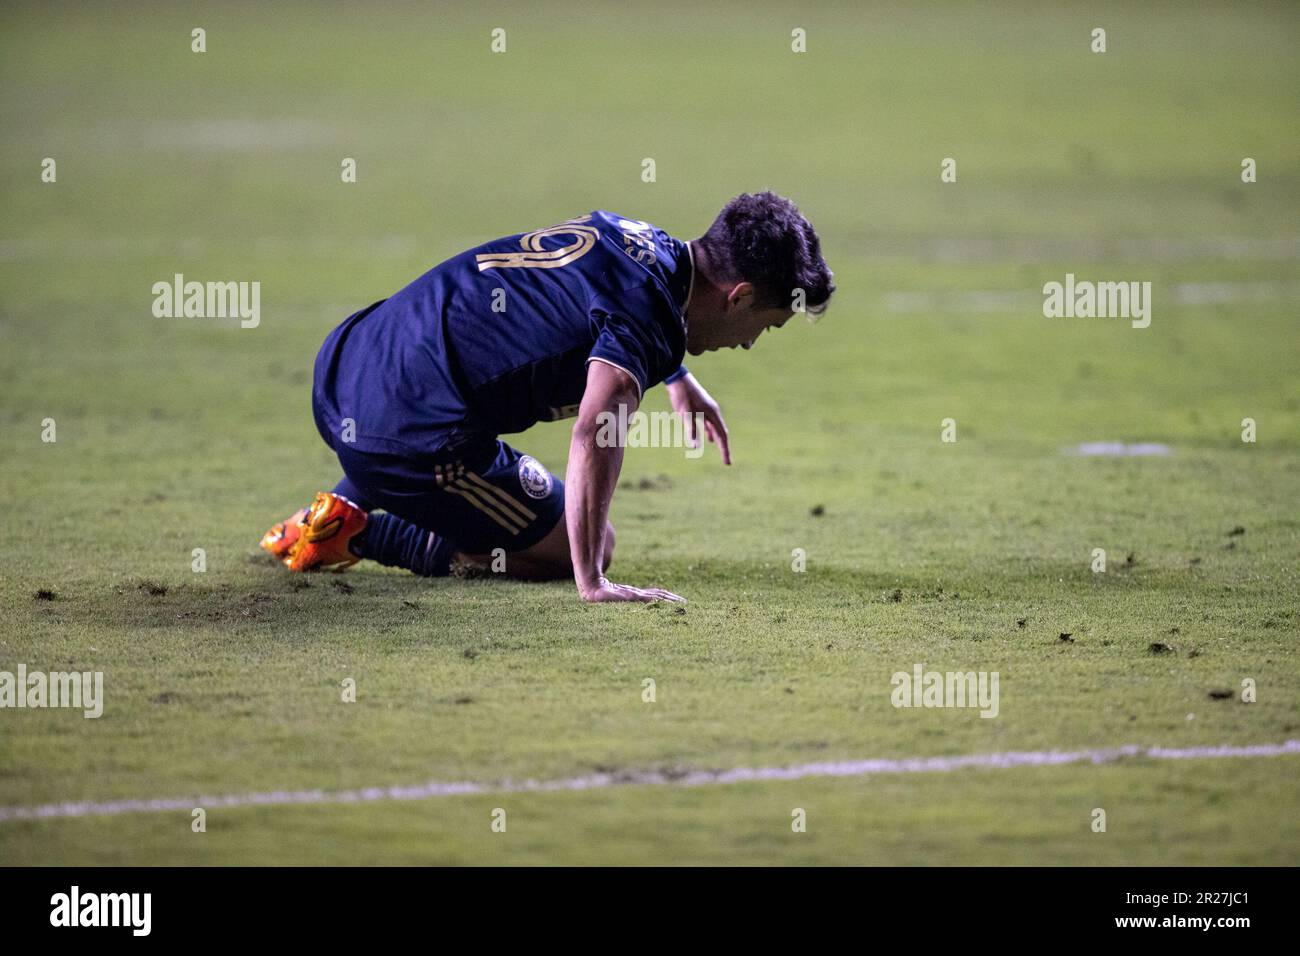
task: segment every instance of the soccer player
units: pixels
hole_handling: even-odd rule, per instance
[[[615,584],[605,577],[614,549],[614,530],[607,517],[623,459],[622,443],[596,440],[604,414],[631,416],[648,388],[664,381],[675,412],[686,417],[688,438],[697,448],[696,414],[725,464],[730,464],[728,431],[718,405],[682,364],[684,355],[740,346],[748,350],[766,329],[783,326],[799,305],[814,316],[824,310],[834,288],[815,230],[788,199],[768,192],[741,195],[727,203],[703,237],[685,243],[647,223],[600,210],[553,226],[489,242],[443,262],[391,297],[352,315],[328,335],[315,361],[312,405],[318,432],[336,453],[345,476],[335,488],[266,533],[261,546],[295,571],[346,567],[364,558],[429,576],[446,575],[454,559],[486,564],[505,553],[505,574],[533,581],[572,576],[582,599],[592,602],[682,600],[667,590]],[[540,422],[576,416],[564,482],[498,438]]]

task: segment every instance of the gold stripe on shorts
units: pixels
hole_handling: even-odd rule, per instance
[[[445,486],[444,490],[462,497],[475,507],[486,514],[503,527],[515,534],[523,529],[525,523],[512,513],[503,513],[499,506],[490,501],[483,498],[478,490],[466,484],[463,479],[459,479]]]
[[[532,511],[512,497],[503,490],[491,484],[474,472],[470,471],[465,473],[465,477],[524,518],[527,523],[536,519],[536,513]]]

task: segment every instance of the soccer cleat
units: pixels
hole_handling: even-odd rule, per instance
[[[303,508],[284,521],[276,524],[263,535],[260,546],[278,560],[283,560],[299,537],[301,525],[308,515],[310,508]]]
[[[365,511],[344,497],[328,492],[320,492],[298,527],[298,535],[283,560],[291,571],[301,572],[330,567],[340,571],[361,560],[348,547],[352,538],[366,527],[368,517]]]

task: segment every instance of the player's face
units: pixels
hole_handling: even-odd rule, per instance
[[[704,336],[688,336],[688,351],[693,355],[724,348],[752,348],[760,335],[769,328],[781,328],[793,314],[792,310],[779,307],[756,307],[752,287],[745,283],[736,288],[727,298],[725,313]]]
[[[759,336],[768,329],[782,327],[793,314],[790,310],[779,308],[766,308],[747,311],[736,327],[740,339],[727,347],[734,347],[738,346],[747,350],[753,347]]]

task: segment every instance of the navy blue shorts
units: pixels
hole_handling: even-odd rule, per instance
[[[523,550],[541,541],[564,517],[564,484],[537,461],[498,439],[483,439],[440,453],[400,455],[359,451],[340,441],[332,444],[347,477],[364,495],[363,507],[382,509],[452,542],[458,550],[470,554],[487,554],[497,547],[509,552]]]

